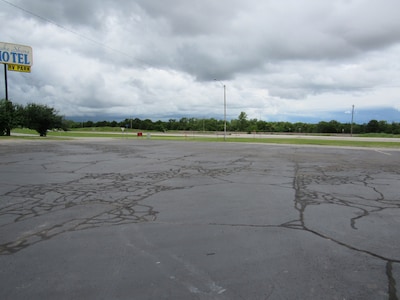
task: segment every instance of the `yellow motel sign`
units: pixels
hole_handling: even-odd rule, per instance
[[[30,46],[14,44],[0,42],[0,64],[4,64],[5,100],[8,101],[8,88],[7,71],[14,71],[21,72],[30,73],[33,60],[32,49]]]
[[[23,65],[11,64],[7,64],[8,70],[8,71],[12,71],[21,72],[30,73],[31,71],[31,66]]]
[[[29,73],[31,72],[31,68],[33,61],[32,53],[32,49],[30,46],[14,44],[0,42],[0,63],[7,65],[7,71],[13,71]]]

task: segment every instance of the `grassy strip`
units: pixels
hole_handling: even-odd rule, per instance
[[[75,137],[80,138],[78,137],[89,138],[103,137],[106,138],[122,138],[133,137],[133,135],[131,135],[124,133],[114,133],[100,132],[96,133],[90,132],[77,132],[70,131],[66,132],[48,132],[47,136],[54,137],[69,137],[73,138]]]
[[[233,142],[245,142],[252,143],[250,142],[263,143],[281,144],[308,145],[335,146],[360,147],[366,147],[389,148],[400,148],[400,142],[394,142],[372,141],[344,140],[333,140],[313,139],[291,138],[266,138],[262,139],[240,138],[230,138],[226,141]]]
[[[336,146],[353,147],[360,147],[383,148],[400,148],[400,142],[367,141],[347,140],[329,140],[317,139],[285,138],[238,138],[228,137],[225,142],[244,143],[254,143],[277,144],[304,145]],[[162,140],[171,140],[211,142],[224,142],[223,137],[214,138],[190,136],[191,137],[161,136],[152,136],[151,139]]]
[[[400,142],[394,141],[363,141],[351,139],[347,140],[339,140],[315,139],[307,138],[303,139],[298,137],[294,138],[276,138],[270,137],[266,138],[242,137],[232,137],[228,136],[225,142],[246,143],[286,144],[297,145],[310,145],[333,146],[360,147],[393,148],[400,148]],[[67,131],[69,132],[49,132],[47,138],[55,139],[84,138],[91,138],[95,137],[102,138],[128,139],[147,140],[147,134],[145,134],[141,137],[137,137],[136,133],[108,132],[90,131],[84,132]],[[188,141],[201,142],[224,142],[223,136],[210,136],[210,137],[191,135],[173,136],[153,135],[153,133],[150,138],[152,140]],[[13,132],[27,134],[32,134],[37,136],[21,136],[1,137],[1,139],[5,139],[9,138],[16,139],[47,139],[38,136],[36,132],[34,131],[24,129],[22,130],[13,130]]]

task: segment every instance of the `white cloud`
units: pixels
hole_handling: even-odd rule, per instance
[[[353,103],[359,109],[400,108],[400,20],[397,15],[400,5],[397,0],[338,0],[327,2],[316,0],[250,1],[172,0],[167,3],[154,0],[118,1],[78,1],[20,0],[12,3],[0,0],[0,16],[6,25],[0,33],[0,41],[33,46],[34,62],[31,74],[10,74],[9,90],[10,98],[17,103],[38,102],[53,106],[62,114],[67,116],[88,115],[137,116],[155,119],[173,117],[223,117],[223,89],[214,79],[222,81],[227,87],[228,118],[236,118],[242,110],[251,118],[274,119],[318,118],[339,116],[350,109]]]

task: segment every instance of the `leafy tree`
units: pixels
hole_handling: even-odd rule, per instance
[[[82,127],[82,122],[76,122],[72,120],[68,120],[64,119],[63,122],[63,128],[64,126],[66,131],[71,128],[78,128]]]
[[[132,123],[132,128],[139,129],[141,128],[141,125],[142,121],[138,118],[134,118],[136,119],[132,120],[131,125]]]
[[[392,122],[391,127],[392,129],[392,133],[395,134],[400,134],[400,123],[396,122]]]
[[[294,125],[292,123],[288,122],[274,122],[273,125],[273,131],[278,132],[295,132],[299,129],[294,128]]]
[[[390,124],[387,123],[387,121],[382,120],[378,122],[379,128],[379,132],[390,133],[391,133],[391,128]]]
[[[179,120],[179,124],[178,129],[181,130],[189,130],[189,127],[188,122],[189,122],[187,117],[183,117]]]
[[[87,128],[94,127],[94,122],[89,120],[90,121],[87,121],[83,123],[83,127],[89,127]]]
[[[366,125],[364,124],[354,124],[353,127],[353,133],[356,134],[365,133],[366,131]]]
[[[153,124],[152,120],[148,119],[145,119],[144,121],[143,119],[140,129],[147,130],[153,130],[154,125]]]
[[[166,130],[162,121],[160,120],[154,123],[154,130],[160,131],[161,132],[165,132]]]
[[[177,126],[177,124],[176,119],[169,119],[168,122],[165,123],[165,126],[167,130],[175,130]]]
[[[247,126],[246,130],[248,133],[255,132],[259,130],[258,127],[258,120],[256,119],[252,119],[247,122]]]
[[[0,135],[2,136],[6,135],[9,136],[10,134],[11,129],[12,125],[11,126],[12,114],[12,106],[11,102],[4,99],[3,98],[0,102]]]
[[[257,123],[257,127],[259,131],[263,131],[265,132],[272,131],[269,123],[265,121],[259,120]]]
[[[205,123],[205,127],[207,131],[215,131],[219,129],[218,124],[218,120],[214,118],[210,118],[212,119],[208,119]]]
[[[18,105],[14,105],[11,101],[8,101],[4,99],[3,99],[1,100],[0,101],[0,136],[7,135],[5,136],[10,136],[11,132],[12,129],[18,126],[21,122],[21,117],[22,107]]]
[[[376,120],[370,120],[366,126],[366,131],[370,133],[378,133],[380,130],[379,126],[379,122]]]
[[[241,112],[238,117],[238,130],[240,131],[244,131],[246,130],[248,125],[247,114],[245,112]]]
[[[46,136],[49,129],[58,128],[62,128],[62,117],[58,116],[54,108],[51,108],[45,105],[35,104],[32,103],[27,105],[24,109],[24,121],[23,123],[25,127],[35,130],[42,136]]]
[[[109,122],[105,120],[101,121],[97,121],[95,124],[95,127],[107,127],[109,126]]]
[[[324,133],[338,133],[342,131],[342,127],[340,123],[334,120],[332,120],[329,122],[322,121],[317,124],[317,132]]]
[[[328,122],[324,121],[314,124],[299,122],[294,123],[286,122],[270,122],[254,119],[248,119],[246,112],[241,112],[237,118],[226,122],[227,131],[236,131],[249,132],[256,131],[269,132],[308,133],[350,133],[353,126],[353,134],[358,134],[370,132],[382,132],[396,134],[400,134],[400,123],[392,122],[391,124],[384,121],[371,120],[368,124],[357,124],[343,123],[333,120]],[[64,126],[72,128],[80,126],[84,124],[85,127],[101,126],[119,126],[124,127],[128,124],[132,124],[132,128],[143,130],[155,130],[159,131],[174,130],[212,131],[224,131],[224,120],[211,118],[198,119],[193,117],[183,117],[180,119],[170,119],[167,121],[160,120],[155,122],[149,119],[141,120],[139,118],[131,119],[126,119],[120,123],[104,121],[95,123],[88,121],[84,123],[64,122]],[[0,122],[6,120],[2,116]]]

